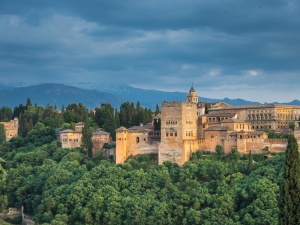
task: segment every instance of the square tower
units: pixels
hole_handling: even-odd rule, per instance
[[[161,141],[159,147],[159,165],[165,161],[177,162],[180,166],[190,158],[190,154],[198,149],[197,142],[197,106],[196,102],[163,102],[161,109]]]

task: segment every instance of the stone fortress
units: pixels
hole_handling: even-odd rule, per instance
[[[200,150],[215,152],[216,145],[222,145],[224,153],[230,153],[232,148],[236,148],[240,154],[257,153],[262,153],[263,149],[267,149],[271,152],[281,152],[285,151],[287,143],[287,139],[268,139],[268,134],[260,129],[267,128],[274,131],[282,131],[288,128],[289,124],[294,121],[297,126],[300,118],[300,106],[296,106],[273,104],[264,104],[245,106],[232,106],[222,102],[218,103],[212,103],[198,102],[198,97],[193,85],[187,96],[187,102],[163,102],[161,106],[161,112],[160,116],[161,130],[155,130],[153,125],[146,125],[136,126],[129,128],[121,127],[116,130],[116,164],[122,164],[129,156],[134,155],[154,153],[158,154],[159,165],[165,161],[177,162],[180,166],[190,159],[191,153]],[[295,130],[294,134],[300,141],[300,132]],[[160,117],[156,115],[156,120]]]

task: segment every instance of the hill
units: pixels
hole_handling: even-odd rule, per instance
[[[112,94],[99,91],[95,90],[89,90],[76,87],[59,84],[47,84],[34,85],[34,86],[23,87],[11,88],[7,90],[0,90],[0,106],[7,106],[13,108],[21,103],[25,104],[27,99],[30,98],[32,103],[37,103],[38,105],[42,105],[46,106],[48,103],[52,105],[56,105],[61,108],[62,104],[66,106],[71,103],[77,103],[81,102],[88,108],[93,108],[101,105],[101,103],[108,102],[117,107],[125,100],[120,97]]]
[[[111,103],[114,107],[118,107],[121,103],[126,101],[133,102],[139,101],[143,107],[146,107],[154,109],[156,105],[164,101],[185,101],[186,99],[187,93],[181,92],[169,92],[137,88],[126,85],[106,85],[94,87],[94,89],[86,86],[81,88],[79,84],[74,86],[59,84],[44,83],[46,84],[42,84],[24,87],[13,87],[2,85],[0,83],[0,106],[8,106],[13,108],[21,103],[25,104],[27,98],[30,98],[32,103],[45,106],[48,104],[60,106],[64,105],[66,106],[71,103],[83,103],[88,108],[90,109],[101,106],[101,103],[107,102]],[[221,99],[217,99],[207,98],[199,96],[199,101],[202,100],[206,102],[224,102],[234,106],[261,104],[258,102],[254,102],[241,99],[231,99],[227,98]],[[293,102],[281,103],[276,102],[277,104],[300,105],[300,100],[294,100]]]

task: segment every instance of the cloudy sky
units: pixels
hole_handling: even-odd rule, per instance
[[[87,83],[98,86],[108,83],[128,84],[135,87],[171,91],[187,91],[193,82],[198,94],[203,97],[218,98],[241,98],[263,102],[282,101],[289,101],[300,98],[300,0],[153,0],[149,1],[137,0],[71,0],[0,0],[0,83],[24,85],[51,82],[68,84]]]

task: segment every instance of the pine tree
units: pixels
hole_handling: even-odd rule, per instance
[[[285,225],[300,224],[300,161],[299,157],[298,144],[296,139],[294,135],[290,135],[286,151],[286,157],[284,169],[284,181],[281,189],[280,206],[279,220],[281,224]]]
[[[92,150],[93,146],[92,137],[92,131],[90,127],[86,121],[85,124],[82,130],[82,147],[87,151],[87,155],[91,158],[93,157],[93,153]]]

